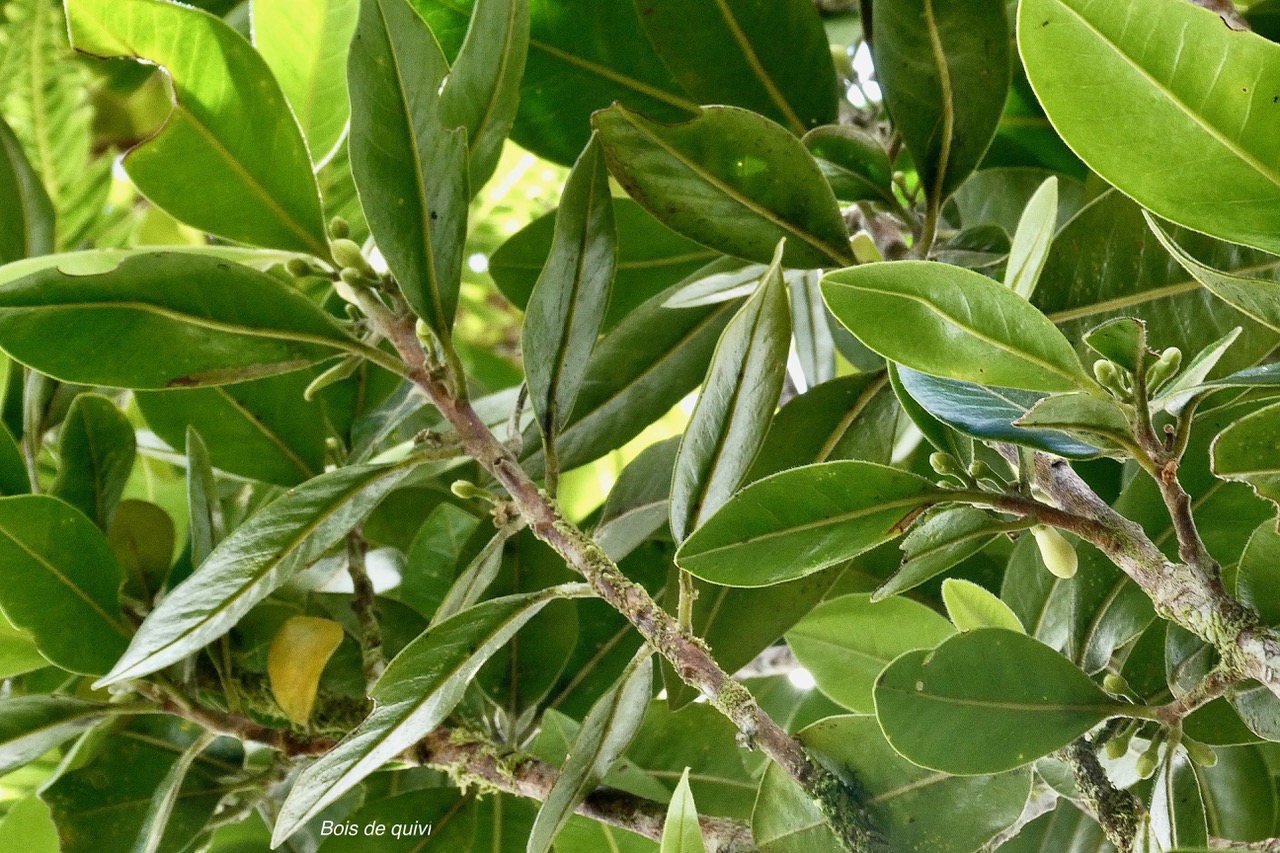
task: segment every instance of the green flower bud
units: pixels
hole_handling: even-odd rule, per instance
[[[1176,375],[1182,365],[1182,351],[1176,347],[1170,347],[1163,351],[1157,361],[1148,368],[1147,381],[1149,391],[1154,392]]]
[[[1093,366],[1094,375],[1098,383],[1118,397],[1127,398],[1130,393],[1120,368],[1112,361],[1105,359],[1098,359]]]
[[[883,256],[870,234],[864,230],[854,235],[851,239],[851,247],[856,260],[861,264],[879,262],[884,260]]]
[[[1107,692],[1114,695],[1124,695],[1130,693],[1130,688],[1125,678],[1118,674],[1112,673],[1108,673],[1104,676],[1102,688]]]
[[[940,475],[957,477],[963,480],[965,476],[964,469],[956,458],[948,453],[939,451],[930,455],[929,462],[934,471]]]
[[[1149,750],[1138,757],[1136,764],[1136,771],[1138,776],[1143,779],[1150,779],[1154,774],[1158,764],[1158,756],[1152,755]]]
[[[339,267],[355,269],[370,278],[376,278],[376,274],[364,256],[359,246],[348,238],[340,238],[332,241],[330,245],[332,255]]]
[[[1073,546],[1054,528],[1043,525],[1037,525],[1031,529],[1043,561],[1050,572],[1057,577],[1067,579],[1074,577],[1078,569],[1078,557]]]
[[[367,287],[372,283],[369,277],[359,270],[353,267],[348,266],[341,269],[339,275],[342,281],[354,287]]]
[[[314,271],[310,263],[303,259],[295,257],[289,259],[286,263],[286,269],[290,275],[296,278],[300,278],[312,275]]]
[[[1181,741],[1182,746],[1187,750],[1188,756],[1195,764],[1204,767],[1211,767],[1216,765],[1218,758],[1215,750],[1205,744],[1187,737],[1184,735]]]
[[[1133,736],[1136,731],[1136,727],[1130,725],[1107,741],[1104,747],[1104,754],[1108,759],[1117,760],[1127,754]]]
[[[329,223],[329,234],[334,239],[347,239],[350,235],[350,228],[348,222],[343,218],[339,216],[334,216]]]

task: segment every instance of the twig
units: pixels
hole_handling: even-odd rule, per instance
[[[869,817],[853,789],[808,756],[804,746],[761,709],[752,695],[717,664],[706,645],[657,604],[643,587],[626,577],[596,543],[562,515],[558,506],[535,484],[506,446],[496,438],[469,403],[454,397],[438,369],[433,370],[410,322],[392,317],[381,303],[371,304],[370,319],[397,350],[411,380],[419,386],[454,429],[467,451],[505,488],[518,512],[525,518],[532,532],[559,554],[570,568],[583,576],[600,598],[626,617],[655,650],[668,660],[683,680],[703,693],[744,735],[774,761],[816,801],[838,836],[851,853],[865,853],[874,837]]]
[[[367,544],[359,532],[354,531],[347,536],[347,554],[348,572],[353,584],[354,594],[350,605],[356,616],[360,627],[359,639],[362,656],[362,666],[367,688],[371,690],[384,671],[386,664],[383,652],[383,642],[375,590],[366,568],[366,558]]]
[[[1130,791],[1116,788],[1111,782],[1097,757],[1093,746],[1082,737],[1064,749],[1062,753],[1074,771],[1076,785],[1088,809],[1095,815],[1107,838],[1118,851],[1131,851],[1145,808],[1140,799]]]

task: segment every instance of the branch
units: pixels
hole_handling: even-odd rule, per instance
[[[366,568],[367,544],[360,533],[353,532],[347,536],[347,556],[348,572],[353,584],[353,598],[350,606],[356,615],[360,630],[359,642],[362,656],[362,667],[367,687],[370,691],[381,675],[386,665],[383,649],[383,643],[375,590]]]
[[[759,707],[752,694],[719,666],[705,643],[683,628],[677,620],[659,606],[642,586],[630,580],[593,540],[563,516],[559,508],[526,473],[510,450],[495,437],[469,403],[452,394],[444,366],[430,364],[411,321],[393,317],[381,302],[368,293],[360,305],[381,334],[396,348],[411,380],[420,387],[444,418],[452,425],[467,452],[504,487],[517,511],[524,517],[532,532],[560,555],[569,567],[584,577],[598,596],[626,617],[652,647],[666,659],[685,682],[701,691],[738,729],[795,780],[820,807],[837,836],[852,853],[866,853],[874,836],[866,809],[853,789],[812,759],[801,744]],[[453,384],[460,386],[464,380],[459,375]]]
[[[1280,838],[1274,838],[1251,842],[1242,842],[1217,838],[1212,838],[1209,843],[1209,848],[1213,850],[1246,851],[1256,851],[1256,853],[1280,853]]]
[[[1118,851],[1131,851],[1145,808],[1140,799],[1130,791],[1116,788],[1111,782],[1097,757],[1093,746],[1082,737],[1063,750],[1066,759],[1073,767],[1076,784],[1089,811],[1095,815],[1107,838]]]
[[[463,791],[472,784],[543,802],[555,785],[559,769],[528,754],[490,741],[471,732],[442,727],[431,732],[405,755],[410,763],[446,772]],[[259,724],[247,718],[191,704],[150,684],[138,683],[135,688],[155,703],[154,710],[194,722],[213,733],[264,744],[292,758],[319,756],[329,751],[338,743],[335,738],[301,735]],[[576,810],[579,815],[656,840],[661,840],[667,805],[611,788],[600,788],[589,794]],[[707,853],[756,853],[749,825],[729,818],[699,817]]]

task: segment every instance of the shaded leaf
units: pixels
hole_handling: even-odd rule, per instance
[[[108,704],[85,701],[64,696],[44,695],[12,696],[0,700],[0,771],[7,773],[32,761],[62,743],[86,731],[119,711]]]
[[[689,783],[689,769],[686,768],[677,786],[669,805],[664,824],[660,849],[661,853],[705,853],[705,848],[698,819],[697,807]]]
[[[0,118],[0,265],[30,257],[49,254],[54,251],[55,215],[52,203],[39,178],[27,159],[18,140],[4,120]]]

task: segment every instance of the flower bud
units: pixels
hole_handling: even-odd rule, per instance
[[[1106,359],[1098,359],[1093,366],[1093,373],[1098,383],[1118,397],[1127,398],[1131,390],[1127,387],[1120,369],[1114,362]]]
[[[312,275],[314,271],[311,265],[305,260],[301,258],[295,257],[287,261],[285,266],[288,273],[295,278],[300,278]]]
[[[958,460],[949,453],[939,451],[931,454],[929,458],[929,462],[934,471],[940,475],[957,477],[963,480],[965,475],[964,470]]]
[[[1209,746],[1184,735],[1181,741],[1182,746],[1187,750],[1188,756],[1192,762],[1203,767],[1211,767],[1216,765],[1218,758],[1215,750]]]
[[[1102,686],[1105,691],[1113,695],[1124,695],[1130,693],[1130,688],[1125,678],[1119,674],[1111,673],[1107,673],[1104,677]]]
[[[1050,572],[1058,578],[1069,579],[1075,576],[1078,568],[1078,557],[1074,548],[1055,528],[1042,525],[1037,525],[1031,529],[1043,561]]]
[[[1115,735],[1104,744],[1104,755],[1111,760],[1118,760],[1127,754],[1133,736],[1136,730],[1135,726],[1129,726]]]
[[[1161,386],[1174,377],[1180,368],[1182,361],[1182,351],[1176,347],[1170,347],[1163,351],[1157,361],[1148,368],[1147,381],[1149,391],[1154,392]]]
[[[376,274],[365,258],[360,248],[355,242],[345,238],[340,238],[332,241],[330,245],[333,258],[341,268],[351,268],[356,270],[370,278],[375,278]]]
[[[347,239],[350,235],[350,228],[348,223],[342,216],[334,216],[329,223],[329,234],[334,239]]]

